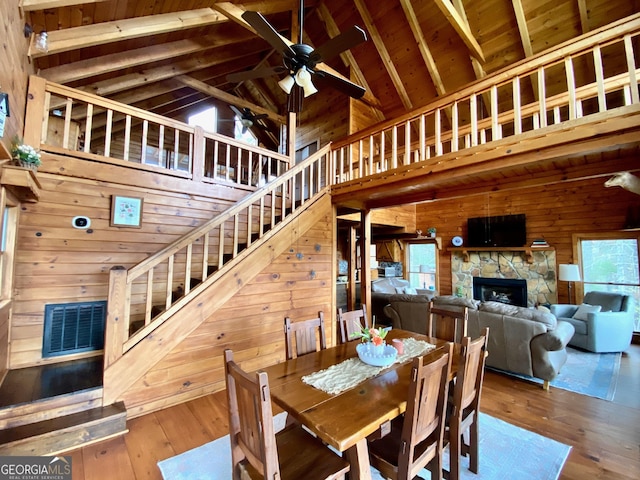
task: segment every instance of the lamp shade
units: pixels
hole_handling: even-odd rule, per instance
[[[561,281],[573,282],[577,282],[581,281],[581,278],[579,266],[574,264],[560,264],[559,266],[558,279]]]
[[[420,265],[419,269],[420,273],[430,273],[431,271],[428,265]]]
[[[295,76],[295,82],[303,88],[305,98],[318,92],[313,84],[311,79],[311,75],[306,67],[302,66],[298,71]]]
[[[293,87],[295,83],[295,79],[292,75],[288,75],[277,83],[279,84],[279,85],[285,93],[290,94]]]

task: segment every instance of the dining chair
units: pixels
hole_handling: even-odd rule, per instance
[[[351,338],[351,334],[358,332],[363,327],[369,328],[370,326],[367,313],[366,305],[364,303],[359,310],[343,311],[341,307],[338,310],[338,316],[339,338],[341,345],[351,340],[359,339],[357,338]]]
[[[327,345],[323,312],[319,310],[318,317],[302,321],[292,322],[291,317],[285,317],[284,324],[286,351],[286,358],[289,360],[305,354],[325,349]]]
[[[424,356],[417,357],[413,360],[405,414],[392,420],[389,433],[368,443],[370,462],[386,479],[401,480],[411,480],[425,467],[429,468],[432,479],[442,479],[443,441],[450,372],[452,360],[453,343],[448,344]]]
[[[459,307],[443,308],[435,306],[432,300],[429,304],[429,310],[427,322],[427,335],[456,343],[460,343],[463,338],[467,336],[468,310],[467,306]]]
[[[233,359],[233,352],[227,348],[224,353],[232,464],[232,476],[233,480],[248,479],[288,479],[292,480],[307,479],[344,479],[346,474],[350,469],[348,462],[332,451],[298,424],[290,424],[275,434],[268,377],[264,371],[251,375],[242,370]]]
[[[489,328],[485,327],[478,338],[471,340],[470,336],[463,339],[453,391],[453,395],[448,408],[447,423],[444,442],[449,444],[450,464],[449,479],[456,480],[460,479],[460,455],[469,456],[469,469],[474,473],[478,474],[479,464],[479,451],[478,446],[479,438],[478,417],[480,409],[481,390],[483,382],[485,361],[487,354],[487,347]],[[468,442],[464,439],[468,433]]]

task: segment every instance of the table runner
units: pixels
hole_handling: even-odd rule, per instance
[[[302,377],[303,382],[323,391],[330,394],[338,394],[353,387],[359,383],[378,374],[389,366],[381,367],[369,365],[361,361],[358,357],[354,357],[320,371]],[[403,338],[404,348],[404,353],[396,357],[395,363],[402,363],[416,356],[423,355],[436,347],[433,344],[412,338]]]

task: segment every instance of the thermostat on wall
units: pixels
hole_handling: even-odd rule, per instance
[[[452,244],[457,247],[459,247],[463,245],[463,240],[461,236],[456,236],[452,238]]]
[[[81,229],[87,229],[91,226],[91,221],[88,217],[84,216],[77,216],[72,219],[72,225],[74,228]]]

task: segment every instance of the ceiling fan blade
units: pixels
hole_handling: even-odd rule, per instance
[[[350,81],[346,78],[340,77],[326,71],[317,69],[314,78],[319,78],[320,82],[325,82],[331,87],[356,99],[360,99],[366,91],[363,87]]]
[[[316,63],[322,62],[330,59],[343,52],[367,40],[367,37],[365,31],[359,27],[354,25],[348,30],[334,37],[313,51],[310,57],[313,62]]]
[[[286,72],[288,70],[283,66],[276,66],[274,67],[267,67],[258,69],[250,70],[228,74],[226,77],[227,81],[233,83],[259,78],[262,78]]]
[[[230,108],[235,114],[240,120],[243,116],[242,112],[236,107],[233,105],[229,105]]]
[[[252,119],[255,121],[256,120],[260,120],[268,117],[268,114],[255,114],[257,115],[253,115]]]
[[[263,15],[258,12],[251,11],[247,11],[242,14],[242,18],[254,28],[260,36],[264,39],[275,49],[282,54],[288,55],[292,57],[296,55],[292,49],[289,44],[287,44],[279,34],[267,21]]]

